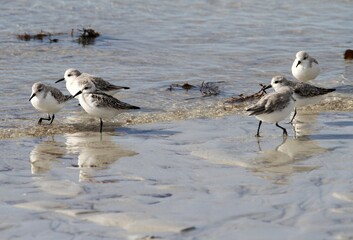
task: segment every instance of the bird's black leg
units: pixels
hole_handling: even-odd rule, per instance
[[[276,126],[282,129],[283,131],[283,135],[286,136],[288,135],[286,129],[282,127],[279,125],[278,126],[278,122],[276,122]]]
[[[260,119],[257,131],[257,134],[254,136],[259,137],[260,137],[260,133],[259,135],[261,125],[262,123],[262,122]]]
[[[100,118],[100,130],[101,134],[102,132],[103,123],[102,118]]]
[[[53,124],[52,123],[55,117],[54,113],[51,118],[51,120],[49,124]]]
[[[297,110],[298,109],[294,108],[294,114],[292,118],[291,119],[290,123],[293,124],[293,121],[296,116],[297,112]]]
[[[45,120],[50,121],[51,119],[50,115],[48,113],[48,117],[46,118],[40,118],[38,122],[39,126],[41,124],[43,120]]]

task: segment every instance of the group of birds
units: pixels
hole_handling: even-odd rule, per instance
[[[38,82],[32,86],[32,93],[29,100],[34,107],[40,111],[48,114],[47,118],[40,118],[37,124],[41,124],[43,120],[49,121],[50,125],[53,121],[56,113],[62,109],[67,101],[74,98],[78,99],[81,106],[87,113],[100,119],[100,132],[102,132],[103,124],[103,118],[111,118],[115,116],[123,110],[136,109],[141,108],[123,102],[112,96],[121,89],[129,89],[129,87],[117,86],[97,77],[71,68],[65,71],[64,78],[59,79],[55,83],[66,81],[66,87],[71,95],[65,95],[57,88]],[[263,90],[265,90],[272,87],[275,91],[264,96],[254,105],[246,109],[250,115],[254,115],[259,121],[256,137],[260,137],[260,129],[262,122],[274,123],[283,130],[283,135],[287,135],[287,130],[277,123],[287,118],[293,111],[292,123],[296,115],[296,108],[310,104],[318,103],[323,95],[335,91],[333,88],[328,89],[314,86],[305,82],[315,79],[319,75],[320,69],[317,61],[304,51],[299,51],[296,56],[291,69],[293,75],[298,81],[289,81],[283,76],[277,76],[273,77],[270,85],[266,86]]]
[[[283,135],[288,136],[286,129],[277,123],[289,117],[292,112],[294,112],[291,122],[292,124],[297,112],[297,108],[307,105],[316,104],[321,100],[323,95],[327,94],[336,90],[333,88],[322,88],[306,83],[307,82],[316,78],[320,72],[320,68],[317,60],[312,57],[305,51],[298,51],[296,57],[292,65],[291,69],[293,76],[299,81],[291,81],[280,75],[273,77],[271,81],[271,84],[263,88],[264,92],[267,89],[272,87],[275,91],[264,96],[254,105],[246,109],[249,113],[249,115],[254,115],[259,121],[256,137],[260,137],[260,129],[262,122],[275,123],[275,125],[283,130]]]
[[[115,116],[123,110],[135,109],[139,109],[141,108],[123,102],[112,96],[114,94],[120,90],[125,89],[129,89],[129,87],[116,86],[108,82],[103,79],[86,73],[82,73],[75,69],[69,69],[65,71],[64,77],[56,81],[57,83],[65,80],[67,89],[71,95],[65,95],[57,88],[38,82],[33,84],[32,89],[32,93],[29,100],[34,107],[35,108],[40,111],[48,114],[47,118],[40,118],[37,124],[41,124],[43,120],[48,120],[50,125],[55,118],[55,114],[62,109],[67,101],[74,98],[78,99],[81,106],[88,114],[100,118],[100,132],[102,132],[103,124],[103,118],[111,118]]]

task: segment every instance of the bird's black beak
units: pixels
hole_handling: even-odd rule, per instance
[[[54,83],[57,83],[65,80],[65,78],[62,78],[58,80]]]
[[[266,89],[268,89],[272,87],[272,85],[271,84],[267,86],[266,86],[262,84],[260,84],[262,87],[260,91],[259,92],[259,93],[263,93],[267,94]]]
[[[36,94],[34,92],[29,99],[30,102],[32,98],[36,96]]]
[[[301,65],[301,61],[298,61],[297,65],[296,66],[297,68],[300,63]]]
[[[82,91],[77,92],[74,96],[73,94],[73,98],[74,98],[79,95],[82,94]]]
[[[270,85],[267,86],[262,89],[265,90],[266,90],[272,87],[271,83]]]

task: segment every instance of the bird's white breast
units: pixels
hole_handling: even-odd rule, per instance
[[[308,63],[303,62],[297,66],[298,60],[297,60],[293,62],[292,69],[292,73],[295,78],[300,81],[307,81],[312,80],[316,78],[320,71],[320,69],[317,64],[313,62],[311,66],[311,68]]]
[[[56,113],[62,109],[64,105],[64,103],[61,103],[61,104],[54,98],[50,92],[49,91],[44,99],[42,96],[36,96],[31,99],[31,103],[37,110],[47,113],[52,114]]]
[[[79,81],[78,81],[75,79],[71,79],[66,82],[66,87],[68,91],[69,91],[71,95],[74,95],[81,90],[80,88]],[[78,99],[78,96],[74,97]]]

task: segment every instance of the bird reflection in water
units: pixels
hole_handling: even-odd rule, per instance
[[[259,153],[253,160],[251,169],[252,171],[261,173],[262,177],[273,180],[274,182],[283,184],[287,183],[288,176],[301,172],[309,172],[318,168],[321,166],[302,163],[306,160],[312,157],[329,151],[329,149],[320,146],[317,141],[310,139],[310,135],[315,131],[314,124],[317,120],[317,114],[303,114],[302,112],[298,112],[295,123],[293,125],[294,137],[283,138],[281,142],[275,149],[265,150],[264,146],[266,146],[266,139],[259,139],[258,143],[259,149]]]
[[[80,174],[79,181],[94,181],[94,175],[97,169],[102,169],[107,168],[113,163],[123,157],[127,157],[136,155],[137,153],[133,151],[124,149],[123,147],[118,145],[112,140],[112,136],[107,133],[85,132],[78,132],[80,133],[67,134],[65,135],[67,139],[66,141],[67,149],[68,153],[78,155],[78,159],[77,164],[72,165],[80,169]]]
[[[261,140],[258,142],[259,146],[259,154],[253,160],[250,169],[254,172],[261,173],[261,177],[274,181],[276,183],[283,184],[287,183],[288,176],[301,172],[309,172],[318,168],[321,166],[299,163],[308,159],[313,156],[327,152],[329,150],[318,145],[315,140],[311,140],[307,137],[303,136],[294,138],[290,137],[283,138],[282,142],[274,149],[264,150]]]
[[[34,174],[39,174],[48,172],[51,168],[53,163],[63,156],[66,152],[65,144],[64,143],[55,141],[53,137],[49,137],[49,139],[44,141],[39,142],[33,149],[30,153],[31,173]]]

